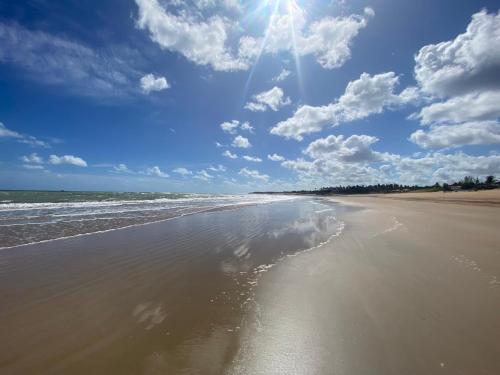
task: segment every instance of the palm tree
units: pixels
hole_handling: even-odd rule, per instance
[[[488,177],[487,175],[485,182],[487,185],[491,185],[491,184],[495,183],[495,177],[493,175],[489,175]]]

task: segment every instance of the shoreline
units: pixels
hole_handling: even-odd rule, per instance
[[[386,375],[479,373],[491,375],[499,373],[500,327],[497,317],[500,310],[500,216],[496,205],[444,202],[438,205],[428,192],[426,200],[388,199],[386,195],[316,197],[200,214],[105,233],[28,246],[0,253],[0,293],[3,309],[0,313],[0,328],[5,333],[0,368],[15,375],[46,372],[83,374],[92,373],[175,373],[195,368],[208,374],[338,373],[347,375],[361,373]]]

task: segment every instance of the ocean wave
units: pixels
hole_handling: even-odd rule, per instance
[[[250,205],[263,204],[294,199],[298,197],[271,195],[231,195],[215,197],[197,196],[189,198],[173,199],[164,198],[153,200],[144,200],[105,202],[100,201],[61,203],[15,203],[4,205],[0,211],[0,237],[2,238],[1,249],[71,237],[102,232],[169,220],[188,215],[192,215],[214,210],[227,209]]]

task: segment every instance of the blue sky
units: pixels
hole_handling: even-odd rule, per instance
[[[393,182],[423,184],[457,180],[465,175],[482,176],[500,173],[500,15],[497,1],[423,1],[379,0],[363,1],[227,0],[159,1],[155,0],[75,1],[33,1],[0,2],[0,188],[15,189],[224,192],[310,188],[331,185]]]

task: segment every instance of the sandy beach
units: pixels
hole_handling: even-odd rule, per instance
[[[260,332],[256,334],[251,330],[246,334],[234,369],[236,373],[249,374],[295,373],[304,374],[494,374],[500,373],[500,318],[500,212],[495,204],[484,205],[484,200],[499,198],[499,191],[453,194],[454,203],[443,193],[350,197],[336,197],[331,199],[359,209],[345,214],[346,227],[341,236],[322,248],[285,261],[263,277],[258,296]],[[474,199],[483,201],[481,205],[474,204]]]
[[[0,251],[0,329],[3,338],[0,347],[0,373],[5,374],[406,374],[498,374],[500,370],[500,230],[499,206],[483,202],[499,198],[497,192],[454,194],[454,202],[446,201],[449,195],[429,194],[411,195],[311,198],[206,213],[115,231]]]

